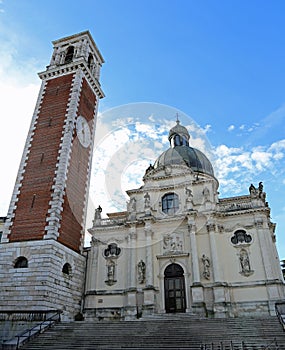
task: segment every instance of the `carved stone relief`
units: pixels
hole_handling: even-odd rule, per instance
[[[174,232],[172,233],[171,233],[164,235],[163,240],[163,247],[164,253],[162,254],[167,254],[172,253],[170,254],[177,253],[175,254],[180,253],[183,251],[183,242],[182,235],[183,234]]]

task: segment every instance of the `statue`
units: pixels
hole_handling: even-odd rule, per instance
[[[251,196],[255,195],[256,193],[256,189],[254,185],[252,183],[249,188],[249,192]]]
[[[138,281],[141,285],[142,284],[145,282],[145,276],[146,266],[143,260],[140,260],[137,267],[138,267]]]
[[[206,186],[203,190],[202,194],[203,194],[205,202],[211,201],[210,200],[210,192],[208,188]]]
[[[136,210],[136,200],[135,198],[131,198],[130,202],[129,203],[128,208],[129,212],[135,212]]]
[[[205,279],[209,280],[210,278],[210,260],[204,253],[202,256],[203,270],[202,274]]]
[[[150,197],[148,193],[148,191],[144,196],[145,201],[144,205],[145,209],[150,208]]]
[[[192,190],[190,188],[186,187],[185,191],[186,197],[186,210],[190,210],[193,209],[193,197]]]
[[[99,205],[97,209],[95,209],[95,220],[100,220],[101,219],[101,215],[102,209],[100,205]]]
[[[146,169],[145,174],[146,174],[150,171],[154,169],[153,165],[150,163],[149,167]]]
[[[95,213],[93,222],[93,226],[100,225],[101,225],[101,215],[102,209],[100,205],[99,205],[97,209],[95,209]]]
[[[110,260],[107,265],[107,280],[104,282],[109,285],[114,285],[112,284],[116,283],[115,276],[115,265],[114,261]]]
[[[241,272],[245,274],[251,272],[249,257],[247,251],[244,249],[243,248],[240,252],[240,254],[239,258],[242,271]]]

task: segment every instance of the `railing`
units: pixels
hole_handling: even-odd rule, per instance
[[[285,330],[285,302],[278,302],[275,304],[275,308],[276,314],[284,330]]]
[[[42,330],[50,328],[54,323],[60,322],[60,316],[62,312],[61,310],[57,310],[54,314],[49,317],[33,327],[18,334],[13,338],[17,339],[15,346],[16,345],[15,349],[18,350],[20,346],[24,342],[26,342],[36,335],[42,332]],[[8,340],[3,343],[3,347],[5,350],[5,343],[7,344],[11,342],[11,340]]]
[[[241,202],[239,203],[219,203],[219,211],[224,212],[234,211],[248,209],[252,209],[253,207],[251,202]]]
[[[100,223],[98,219],[98,223],[96,223],[95,227],[105,226],[120,225],[124,225],[126,221],[126,219],[124,218],[122,219],[102,219],[101,218]]]
[[[270,343],[266,345],[251,344],[251,345],[246,344],[244,341],[238,343],[236,342],[231,341],[225,342],[222,341],[216,344],[215,343],[205,344],[201,344],[200,350],[247,350],[251,349],[258,350],[256,349],[265,350],[279,350],[279,346],[275,337],[274,340]]]

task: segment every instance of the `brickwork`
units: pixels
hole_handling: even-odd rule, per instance
[[[66,108],[70,92],[71,84],[73,75],[71,74],[48,81],[46,87],[43,97],[32,140],[28,159],[27,160],[19,194],[14,218],[9,237],[9,242],[24,240],[29,240],[42,239],[45,232],[46,219],[55,172],[56,168],[59,144],[61,137],[65,120]]]
[[[58,240],[62,243],[77,251],[80,249],[80,244],[84,226],[84,215],[86,203],[86,199],[89,169],[91,146],[84,148],[80,143],[77,137],[75,137],[73,143],[67,178],[63,209],[64,214],[62,218],[61,226],[59,232],[60,232]],[[84,116],[89,123],[91,129],[93,128],[94,108],[95,110],[96,97],[84,78],[82,85],[80,100],[77,114]],[[91,134],[93,135],[93,130],[91,130]]]

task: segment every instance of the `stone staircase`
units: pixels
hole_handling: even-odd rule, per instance
[[[175,349],[232,350],[285,349],[285,333],[277,317],[257,318],[244,318],[210,319],[193,317],[184,315],[167,315],[159,317],[149,317],[135,321],[93,322],[83,322],[59,323],[25,345],[22,349],[37,350],[68,350],[72,349],[89,350],[116,349]]]

